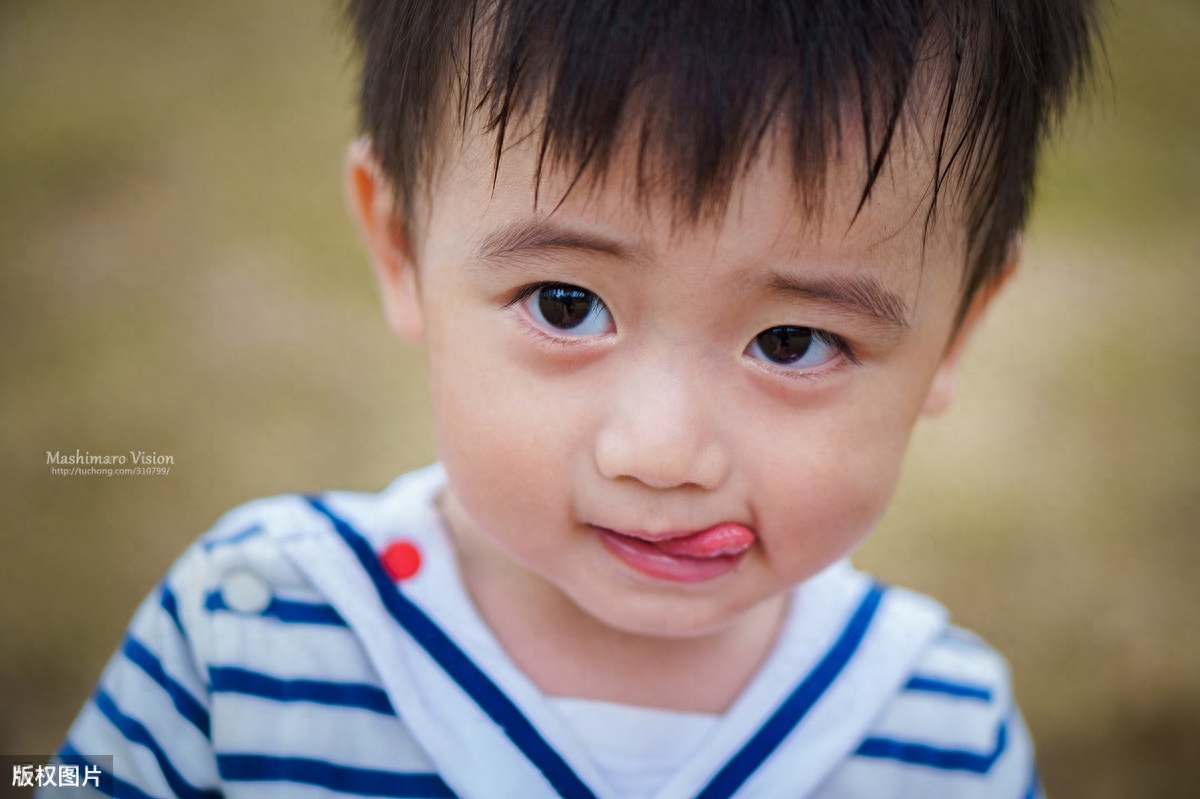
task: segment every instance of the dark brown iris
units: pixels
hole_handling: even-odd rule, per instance
[[[562,285],[546,286],[539,291],[538,307],[548,324],[560,329],[572,329],[585,321],[595,305],[596,297],[590,292],[577,287]]]
[[[784,326],[769,329],[759,334],[756,338],[759,347],[765,358],[773,362],[783,364],[789,364],[801,359],[807,352],[812,342],[813,334],[811,328]]]

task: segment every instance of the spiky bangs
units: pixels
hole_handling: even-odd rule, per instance
[[[346,0],[347,12],[364,59],[360,100],[361,123],[395,188],[400,209],[409,219],[447,123],[466,125],[472,114],[483,113],[499,158],[508,132],[537,108],[541,164],[603,176],[626,126],[637,121],[639,187],[649,161],[684,217],[693,220],[722,209],[774,122],[787,134],[796,184],[807,207],[820,201],[824,176],[849,118],[860,127],[866,159],[861,201],[866,202],[888,157],[913,91],[919,58],[932,57],[943,85],[933,92],[940,128],[930,190],[929,221],[946,184],[960,187],[966,203],[968,258],[960,316],[973,294],[999,277],[1009,244],[1027,218],[1039,145],[1090,66],[1095,19],[1094,0],[485,0]]]

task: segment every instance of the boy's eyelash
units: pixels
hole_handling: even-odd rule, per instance
[[[837,334],[817,329],[812,329],[814,334],[823,339],[845,357],[852,363],[858,366],[861,362],[855,354],[846,340]]]
[[[544,288],[556,286],[570,286],[579,288],[592,294],[601,306],[607,307],[601,298],[583,287],[558,281],[545,281],[531,284],[524,286],[517,290],[515,295],[505,303],[504,307],[510,307],[518,304],[529,298],[538,291]]]
[[[505,308],[518,304],[527,299],[540,289],[551,284],[545,283],[535,283],[520,288],[515,295],[510,298],[504,305]]]

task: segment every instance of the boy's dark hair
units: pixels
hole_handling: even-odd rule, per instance
[[[544,164],[575,170],[576,178],[602,176],[627,125],[636,122],[638,192],[652,185],[648,166],[655,165],[654,184],[668,189],[682,218],[694,221],[723,209],[733,187],[776,121],[789,134],[793,171],[807,210],[814,210],[823,194],[825,172],[846,124],[858,124],[866,144],[866,175],[859,210],[868,198],[917,89],[917,67],[931,58],[935,83],[919,111],[938,114],[940,128],[926,229],[934,218],[939,194],[947,184],[965,191],[968,251],[959,320],[974,295],[1000,277],[1011,242],[1027,218],[1039,145],[1090,66],[1095,18],[1095,0],[485,0],[346,0],[347,13],[364,58],[360,99],[361,127],[371,140],[405,220],[411,219],[419,189],[430,181],[439,139],[450,121],[463,125],[478,111],[496,138],[497,169],[505,138],[517,121],[540,122],[539,175]]]

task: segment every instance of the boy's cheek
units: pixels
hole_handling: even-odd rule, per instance
[[[434,412],[435,435],[440,455],[450,471],[459,473],[471,482],[486,481],[479,489],[507,494],[511,505],[522,503],[530,485],[546,486],[546,494],[553,494],[563,480],[564,460],[572,431],[573,420],[562,404],[557,404],[530,381],[512,379],[508,372],[493,367],[486,357],[475,357],[464,353],[461,361],[451,368],[431,362],[431,390]],[[512,486],[526,486],[526,491],[513,493]]]
[[[856,535],[865,533],[887,506],[898,476],[900,459],[889,453],[873,453],[844,449],[830,452],[822,451],[801,460],[794,459],[784,468],[761,472],[763,484],[769,481],[770,489],[761,499],[765,511],[783,517],[809,520],[817,535],[824,529],[835,535]]]
[[[853,413],[846,407],[844,415],[833,408],[812,419],[800,415],[787,426],[765,426],[755,431],[753,438],[744,437],[743,466],[748,474],[748,484],[760,511],[785,528],[797,524],[803,528],[800,534],[818,539],[824,536],[851,540],[850,546],[866,534],[888,505],[898,479],[911,427],[904,417],[886,413],[872,414],[863,409]]]

